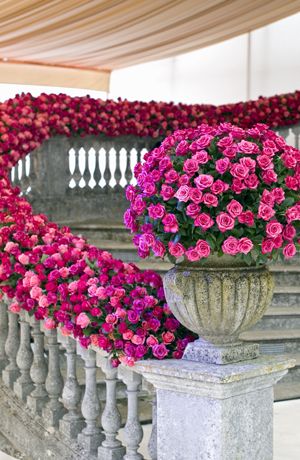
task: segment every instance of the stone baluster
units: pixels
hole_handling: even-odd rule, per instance
[[[63,339],[63,344],[66,350],[67,370],[66,380],[63,388],[62,397],[64,406],[67,410],[67,412],[60,421],[59,424],[60,431],[67,437],[74,440],[82,430],[84,426],[84,422],[80,412],[79,406],[81,398],[81,391],[76,374],[76,342],[72,337],[67,337]]]
[[[150,438],[148,444],[148,450],[151,460],[157,460],[157,408],[157,398],[155,393],[153,394],[152,405],[152,428]]]
[[[126,164],[125,173],[126,185],[129,185],[132,179],[133,175],[132,169],[131,166],[131,150],[128,148],[127,147],[126,154]]]
[[[141,376],[130,369],[121,365],[119,369],[119,377],[125,384],[127,389],[128,405],[127,419],[124,432],[125,436],[126,454],[123,460],[142,460],[143,456],[138,453],[139,446],[143,437],[143,430],[139,420],[138,409],[138,396],[142,380]]]
[[[72,177],[75,183],[75,188],[80,188],[79,185],[82,176],[81,174],[79,166],[79,151],[80,147],[75,146],[74,149],[75,155],[74,153],[75,166],[74,171]]]
[[[106,150],[106,156],[105,154],[106,161],[105,168],[103,176],[105,181],[105,189],[110,189],[110,181],[112,176],[111,172],[110,157],[110,152],[111,150],[108,143]]]
[[[22,176],[21,183],[22,190],[24,194],[27,194],[28,189],[30,186],[30,181],[29,177],[30,171],[30,158],[28,154],[22,161],[23,161],[23,172]],[[27,166],[27,165],[29,165],[29,172]]]
[[[300,135],[300,125],[296,125],[292,127],[292,133],[294,134],[295,138],[294,144],[293,144],[295,148],[299,149],[299,145],[300,145],[299,141]]]
[[[84,180],[85,184],[85,188],[90,188],[89,183],[91,179],[90,164],[89,157],[90,159],[90,152],[89,145],[87,144],[84,150],[85,150],[84,155],[85,153],[85,160],[84,171],[82,176]]]
[[[33,359],[33,355],[30,342],[31,338],[30,333],[30,325],[27,320],[25,311],[20,311],[20,346],[17,355],[16,361],[19,368],[21,374],[17,380],[14,384],[14,391],[20,399],[26,402],[27,396],[34,390],[33,382],[30,376],[30,370],[32,363]]]
[[[85,390],[81,408],[83,416],[87,425],[78,436],[79,443],[83,445],[84,448],[89,455],[97,455],[97,450],[104,438],[97,424],[97,420],[100,414],[100,403],[97,391],[96,372],[96,352],[90,349],[83,349],[82,347],[78,347],[80,353],[84,361],[85,375]]]
[[[7,303],[2,299],[0,302],[0,372],[2,373],[3,369],[7,366],[8,362],[7,356],[5,350],[5,344],[7,339],[8,331],[8,322]]]
[[[150,456],[151,460],[157,460],[157,403],[156,392],[154,386],[150,383],[144,379],[143,378],[142,389],[147,391],[152,398],[152,427],[150,436],[148,444],[148,452]]]
[[[101,176],[100,161],[100,154],[99,147],[97,144],[95,147],[95,162],[94,179],[96,183],[95,186],[96,189],[100,187],[100,183],[102,175]]]
[[[43,407],[44,407],[47,401],[48,397],[47,393],[45,389],[45,381],[47,374],[47,367],[44,352],[44,335],[40,328],[40,322],[33,317],[31,319],[32,332],[33,342],[34,340],[33,349],[33,360],[30,371],[30,375],[34,384],[34,389],[27,399],[27,404],[31,410],[35,413],[41,415]]]
[[[105,438],[98,450],[98,458],[102,460],[122,460],[125,454],[125,450],[120,441],[116,439],[116,437],[121,426],[121,416],[117,406],[116,389],[118,378],[117,379],[118,372],[117,368],[112,367],[110,359],[97,354],[97,363],[101,368],[105,375],[106,389],[106,401],[101,420]]]
[[[49,350],[48,363],[48,372],[45,384],[49,399],[43,410],[43,417],[45,420],[47,425],[51,427],[57,427],[60,419],[61,419],[65,412],[64,406],[59,400],[62,394],[63,386],[63,379],[61,374],[60,367],[59,345],[57,339],[57,329],[51,329],[49,330],[45,330]]]
[[[20,340],[19,333],[19,325],[18,323],[19,319],[18,315],[9,311],[8,314],[8,332],[7,339],[5,343],[5,351],[8,358],[8,363],[2,373],[2,379],[6,386],[13,388],[13,385],[19,376],[20,373],[17,364],[16,359],[19,347]]]
[[[16,165],[15,168],[14,186],[20,187],[21,186],[22,168],[22,159],[20,159]]]
[[[290,131],[289,127],[283,127],[285,128],[280,128],[279,132],[277,133],[280,135],[286,140],[289,137]]]
[[[115,149],[116,153],[116,166],[114,174],[114,176],[116,183],[114,189],[115,187],[115,191],[119,191],[122,190],[122,186],[121,188],[120,183],[122,176],[122,174],[120,166],[120,148],[117,147],[117,145]]]

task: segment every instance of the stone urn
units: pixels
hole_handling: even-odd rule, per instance
[[[273,277],[266,266],[247,266],[231,256],[210,256],[204,264],[183,262],[174,266],[164,277],[164,289],[168,304],[177,319],[190,330],[198,334],[200,338],[187,346],[184,355],[184,359],[217,364],[225,364],[255,358],[259,353],[257,344],[242,343],[239,339],[239,335],[255,324],[264,314],[271,302],[274,286]]]

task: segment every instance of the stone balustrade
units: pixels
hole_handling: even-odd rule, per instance
[[[105,353],[94,348],[84,349],[71,337],[62,336],[59,329],[48,330],[43,328],[43,324],[22,310],[19,315],[8,311],[9,301],[0,301],[0,341],[5,346],[1,349],[0,408],[0,431],[7,437],[14,447],[33,460],[49,458],[60,460],[122,460],[140,460],[144,458],[139,451],[143,437],[139,395],[141,391],[150,408],[152,400],[153,414],[156,414],[155,399],[152,386],[143,381],[143,378],[132,369],[121,366],[114,368]],[[149,442],[149,454],[146,458],[156,460],[156,423],[154,423]],[[151,422],[151,411],[147,421]]]
[[[103,136],[72,137],[70,138],[58,136],[45,141],[41,147],[32,152],[25,158],[19,161],[18,165],[13,169],[11,177],[13,184],[19,186],[37,211],[45,213],[55,221],[70,221],[77,222],[95,218],[100,219],[109,217],[110,222],[120,223],[123,219],[123,214],[128,205],[125,198],[124,190],[127,185],[134,182],[134,166],[142,159],[145,152],[153,148],[161,140],[149,138],[141,138],[131,135],[111,138]],[[289,144],[298,148],[300,144],[300,125],[277,129],[277,132],[285,138]]]

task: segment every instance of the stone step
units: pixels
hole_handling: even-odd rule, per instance
[[[252,329],[255,330],[281,329],[300,329],[300,307],[282,308],[276,307],[268,309],[264,316]]]
[[[281,286],[275,285],[274,295],[273,296],[272,303],[272,307],[283,307],[281,306],[290,307],[295,307],[300,306],[300,286]]]
[[[281,329],[274,329],[272,330],[253,330],[242,333],[240,336],[241,339],[247,342],[254,342],[259,343],[260,347],[262,353],[278,353],[282,354],[287,353],[296,353],[300,352],[300,329],[291,329],[287,330]]]
[[[274,401],[280,401],[296,399],[300,398],[300,382],[288,383],[287,383],[283,381],[276,384],[274,388]]]
[[[109,240],[113,241],[128,242],[132,241],[133,236],[123,223],[117,224],[108,222],[106,223],[96,221],[80,222],[64,222],[63,224],[71,227],[72,231],[76,234],[83,235],[88,239],[91,244],[95,244],[94,241]]]

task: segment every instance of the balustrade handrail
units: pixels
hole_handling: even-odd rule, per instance
[[[143,432],[139,415],[139,394],[142,388],[142,377],[132,369],[121,365],[117,368],[112,367],[110,360],[106,353],[95,347],[83,348],[72,336],[63,336],[58,329],[44,329],[42,321],[37,320],[24,311],[16,314],[8,310],[9,302],[1,300],[0,305],[0,342],[5,344],[5,352],[2,348],[0,363],[2,375],[2,384],[8,388],[6,395],[14,395],[19,401],[19,407],[24,414],[29,411],[34,416],[33,425],[29,427],[29,432],[34,432],[33,426],[37,423],[44,427],[46,435],[44,444],[37,449],[29,443],[22,444],[11,427],[3,433],[18,447],[22,448],[24,453],[34,460],[40,458],[41,447],[46,449],[51,458],[60,459],[136,460],[145,458],[138,452],[143,436]],[[118,403],[117,386],[121,383],[125,386],[128,404],[126,420],[124,429]],[[153,426],[149,444],[149,458],[156,459],[156,416],[155,397],[153,397]],[[103,372],[106,395],[103,409],[99,397],[98,379],[97,374],[99,368]],[[77,368],[83,364],[84,378],[83,396],[77,375]],[[153,388],[145,383],[142,390],[153,396]],[[121,428],[124,432],[122,443],[119,437]],[[65,369],[64,378],[61,371],[62,364]],[[65,352],[61,355],[61,347]],[[98,423],[101,415],[101,425]],[[65,450],[61,451],[63,445]],[[15,413],[12,422],[14,423]]]

